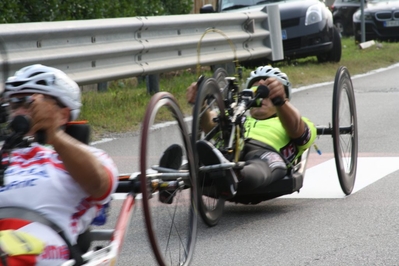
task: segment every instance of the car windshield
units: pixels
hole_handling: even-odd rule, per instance
[[[223,11],[227,10],[240,8],[250,6],[258,5],[262,4],[266,4],[282,2],[286,2],[288,0],[222,0],[221,3],[221,10]]]

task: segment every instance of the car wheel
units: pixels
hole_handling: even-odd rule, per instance
[[[319,63],[328,62],[339,62],[341,58],[342,49],[341,40],[340,34],[338,29],[334,26],[332,29],[333,37],[332,43],[333,41],[333,46],[331,50],[328,52],[324,54],[318,55],[317,58]]]

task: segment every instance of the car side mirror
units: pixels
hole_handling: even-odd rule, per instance
[[[211,4],[207,4],[205,5],[200,8],[200,12],[201,14],[208,13],[215,13],[215,11],[212,5]]]

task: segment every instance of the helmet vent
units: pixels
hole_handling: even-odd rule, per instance
[[[44,80],[40,80],[36,82],[36,84],[41,85],[47,86],[48,85],[46,81]]]
[[[9,82],[5,83],[8,85],[6,86],[11,86],[16,87],[20,86],[26,83],[26,81],[21,81],[17,82]]]
[[[39,75],[40,74],[45,73],[43,72],[36,72],[34,73],[28,76],[30,77],[28,78]]]

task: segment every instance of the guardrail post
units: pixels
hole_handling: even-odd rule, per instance
[[[149,93],[151,95],[155,94],[155,93],[159,92],[159,74],[151,74],[146,76],[146,81],[147,93]]]
[[[97,84],[97,91],[100,92],[106,92],[108,88],[108,83],[106,82],[101,82]]]

